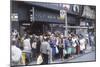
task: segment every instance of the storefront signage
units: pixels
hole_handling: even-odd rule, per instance
[[[66,15],[66,11],[64,10],[60,10],[60,18],[63,19],[64,19]]]
[[[78,12],[79,14],[79,6],[77,5],[73,5],[73,10],[74,12]]]
[[[31,12],[30,17],[30,21],[34,21],[34,7],[31,7],[33,8],[29,11]]]
[[[93,10],[88,6],[84,6],[84,8],[82,16],[85,17],[92,19],[95,19],[95,11]]]
[[[26,26],[30,26],[30,23],[24,23],[21,25]]]
[[[55,22],[60,23],[65,21],[59,17],[61,16],[59,14],[51,13],[46,11],[42,12],[38,11],[39,12],[35,12],[35,21],[50,22]],[[62,14],[63,14],[63,13],[62,12]],[[64,19],[64,16],[63,17]]]

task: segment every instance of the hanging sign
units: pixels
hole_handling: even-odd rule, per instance
[[[66,11],[64,10],[60,10],[60,18],[63,19],[64,19],[66,15]]]

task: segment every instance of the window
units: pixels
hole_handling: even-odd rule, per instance
[[[11,16],[11,21],[18,21],[18,13],[12,13]]]

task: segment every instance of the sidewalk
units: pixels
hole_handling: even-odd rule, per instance
[[[64,59],[62,62],[61,59],[57,59],[51,63],[61,63],[68,62],[69,61],[77,58],[85,55],[93,52],[94,51],[95,53],[95,47],[93,45],[92,47],[88,46],[86,50],[85,50],[83,54],[73,55],[74,56],[67,58],[69,59]]]
[[[75,58],[68,61],[66,62],[84,62],[95,61],[96,59],[96,52],[94,51],[87,53],[83,55],[81,55]]]
[[[96,51],[91,51],[89,52],[77,55],[73,55],[73,56],[67,59],[64,59],[62,62],[61,59],[58,59],[51,63],[65,63],[66,61],[66,63],[70,61],[78,58],[86,55],[90,53],[94,52]],[[79,60],[80,60],[80,59],[79,58]]]
[[[74,56],[67,58],[69,59],[64,59],[62,62],[61,59],[57,59],[52,62],[51,64],[54,63],[62,63],[66,62],[66,63],[71,61],[72,60],[73,60],[86,55],[93,52],[95,53],[95,49],[93,46],[94,49],[91,49],[91,47],[89,48],[86,50],[85,49],[85,53],[76,55],[72,55]],[[33,62],[29,63],[29,65],[36,65],[36,61],[31,61]]]

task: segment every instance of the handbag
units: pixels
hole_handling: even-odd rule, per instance
[[[40,54],[37,59],[37,64],[41,64],[43,61],[42,55]]]

